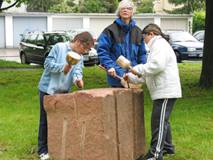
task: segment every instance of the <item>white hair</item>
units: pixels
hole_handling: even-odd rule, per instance
[[[117,16],[120,16],[120,12],[121,8],[129,7],[133,8],[133,13],[135,13],[136,7],[135,9],[134,3],[130,0],[123,0],[121,1],[120,1],[118,6],[116,12],[115,12]]]

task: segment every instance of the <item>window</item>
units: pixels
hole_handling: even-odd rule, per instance
[[[45,43],[44,38],[42,34],[39,34],[37,38],[37,45],[43,46]]]

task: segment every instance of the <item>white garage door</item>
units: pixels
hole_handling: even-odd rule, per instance
[[[0,48],[5,48],[5,26],[4,17],[0,17],[0,37],[1,35],[0,42]]]
[[[164,31],[171,30],[177,30],[184,31],[188,31],[188,19],[186,18],[162,18],[161,21],[161,26],[162,30],[166,30]]]
[[[142,29],[147,25],[151,23],[154,23],[154,18],[149,18],[143,17],[145,18],[138,18],[134,20],[136,20],[136,24]]]
[[[91,18],[90,21],[90,30],[97,35],[94,36],[98,38],[101,33],[102,33],[105,28],[111,24],[112,24],[116,17],[112,17],[108,18],[102,17],[104,18]]]
[[[20,41],[21,37],[20,34],[23,34],[30,31],[47,31],[47,18],[45,17],[33,17],[27,16],[29,17],[14,17],[13,20],[13,38],[14,47],[18,47],[18,45]]]
[[[83,28],[83,19],[81,18],[77,18],[61,17],[54,17],[52,21],[53,21],[52,24],[53,22],[52,26],[53,32],[54,30],[58,31],[56,30],[61,30],[66,31],[74,29],[79,29]]]

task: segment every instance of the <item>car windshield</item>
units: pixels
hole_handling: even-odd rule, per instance
[[[69,37],[65,34],[59,34],[53,33],[55,34],[45,34],[45,38],[49,46],[50,45],[54,45],[59,42],[64,42],[69,41]]]
[[[173,42],[197,42],[197,38],[196,40],[192,35],[187,32],[171,32],[170,34],[169,32],[170,41]]]

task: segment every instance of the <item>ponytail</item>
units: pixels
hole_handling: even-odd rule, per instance
[[[151,23],[146,26],[144,28],[142,32],[142,34],[146,34],[152,32],[156,35],[158,35],[162,36],[165,40],[169,41],[169,36],[165,34],[161,31],[161,28],[157,25],[153,23]]]

